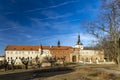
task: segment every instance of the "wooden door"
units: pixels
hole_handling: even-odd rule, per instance
[[[76,58],[75,54],[72,58],[72,61],[75,62],[76,62]]]

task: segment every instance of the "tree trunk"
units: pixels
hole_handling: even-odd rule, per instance
[[[25,69],[28,69],[28,65],[25,65]]]

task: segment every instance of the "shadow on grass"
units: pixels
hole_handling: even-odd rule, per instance
[[[30,80],[31,75],[32,77],[33,71],[23,71],[25,72],[21,72],[7,73],[6,71],[6,74],[1,74],[0,76],[0,80]]]
[[[33,79],[36,78],[42,78],[49,77],[57,75],[69,73],[74,71],[74,69],[70,67],[59,67],[55,68],[51,68],[39,70],[34,71],[33,78]]]
[[[69,67],[58,67],[56,68],[50,68],[37,70],[22,72],[13,73],[7,74],[1,74],[0,76],[0,80],[30,80],[36,78],[41,78],[53,76],[63,74],[69,73],[73,71],[74,71],[74,69]]]

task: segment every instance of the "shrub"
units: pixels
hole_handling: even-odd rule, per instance
[[[15,65],[14,68],[17,69],[22,69],[23,66],[21,65]]]

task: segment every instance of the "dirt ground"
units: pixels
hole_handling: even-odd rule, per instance
[[[120,76],[119,76],[120,74],[116,74],[108,72],[101,70],[95,69],[99,67],[105,68],[101,66],[94,66],[94,69],[92,64],[92,68],[90,65],[84,65],[84,66],[68,67],[52,68],[45,69],[35,70],[22,71],[18,72],[20,71],[14,72],[4,72],[4,74],[0,72],[0,80],[120,80]],[[106,66],[105,67],[106,69]]]
[[[100,71],[95,69],[89,68],[76,68],[75,70],[67,73],[67,71],[65,74],[60,74],[60,72],[54,72],[42,74],[39,75],[42,75],[38,77],[31,80],[120,80],[120,79],[119,75],[114,74],[105,72],[104,71]],[[45,77],[46,74],[47,75],[51,75],[49,74],[54,74],[54,76]],[[65,71],[61,72],[63,73]],[[44,76],[42,76],[43,74]]]

